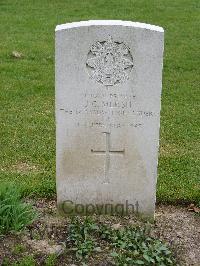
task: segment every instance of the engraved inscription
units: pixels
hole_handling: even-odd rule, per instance
[[[108,40],[103,42],[97,42],[93,44],[88,54],[88,58],[86,64],[90,77],[97,82],[102,84],[106,86],[112,86],[119,83],[124,83],[129,77],[130,72],[133,66],[133,59],[129,49],[125,44],[113,41],[112,37],[110,35]]]
[[[118,129],[126,127],[136,128],[140,128],[144,126],[147,120],[154,119],[157,114],[154,112],[147,109],[140,109],[141,107],[137,106],[137,96],[133,93],[129,92],[119,93],[111,93],[107,90],[108,91],[91,93],[89,92],[84,92],[79,95],[82,100],[81,104],[72,107],[62,106],[63,107],[58,109],[71,117],[76,117],[77,119],[75,123],[75,127],[94,128],[98,128],[102,130],[106,130],[106,128],[111,128]],[[126,119],[127,115],[129,118],[129,123]],[[88,117],[89,120],[81,119]]]

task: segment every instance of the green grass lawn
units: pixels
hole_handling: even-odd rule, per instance
[[[200,155],[199,134],[198,130],[200,122],[198,103],[200,99],[199,87],[200,83],[200,51],[199,47],[200,35],[199,27],[200,15],[200,0],[48,0],[0,0],[0,89],[1,103],[0,136],[1,140],[0,155],[0,176],[1,182],[7,180],[13,181],[22,186],[25,195],[30,194],[38,196],[55,196],[55,127],[54,104],[54,30],[56,25],[68,22],[92,19],[119,19],[143,22],[162,26],[165,30],[165,51],[163,81],[160,152],[159,165],[159,174],[157,194],[158,200],[164,202],[200,202],[200,185],[199,181],[200,171]],[[19,59],[12,58],[12,52],[16,50],[24,55]]]

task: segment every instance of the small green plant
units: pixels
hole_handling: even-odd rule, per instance
[[[22,259],[19,261],[12,264],[10,265],[15,266],[34,266],[36,265],[35,258],[34,260],[33,256],[29,255],[31,256],[27,256]]]
[[[157,265],[173,265],[173,261],[171,252],[165,244],[158,240],[150,237],[147,229],[138,227],[126,227],[121,229],[115,230],[111,229],[104,225],[103,224],[99,232],[102,239],[109,241],[114,250],[111,254],[115,261],[116,265],[152,265],[150,264]]]
[[[21,244],[16,244],[13,249],[13,254],[17,255],[26,251],[26,247]]]
[[[8,232],[13,231],[15,232],[24,229],[26,225],[31,224],[36,217],[36,213],[33,210],[31,205],[22,202],[21,198],[21,194],[19,189],[16,186],[12,185],[3,184],[0,188],[0,234],[4,234]]]
[[[7,258],[3,258],[2,265],[3,266],[10,266],[10,263],[9,258],[5,257]]]
[[[97,225],[89,218],[87,218],[82,222],[77,218],[73,218],[69,230],[69,240],[73,243],[74,247],[72,249],[76,254],[77,259],[79,260],[83,260],[87,259],[92,252],[99,249],[99,247],[97,247],[97,243],[96,243],[94,238],[92,235],[95,231],[99,229]]]
[[[175,264],[172,254],[168,247],[160,241],[149,236],[149,232],[148,228],[132,227],[127,226],[123,228],[115,229],[103,224],[98,225],[91,220],[90,218],[86,218],[84,221],[80,221],[78,218],[74,218],[70,226],[69,235],[69,240],[72,242],[73,246],[72,250],[76,251],[76,255],[77,259],[82,260],[88,259],[91,254],[96,251],[101,251],[101,247],[96,243],[100,243],[103,241],[107,242],[110,245],[111,255],[110,257],[113,258],[115,265],[121,266],[130,265],[147,265],[170,266]]]
[[[50,254],[45,260],[45,266],[54,266],[56,264],[56,260],[57,258],[56,254]]]

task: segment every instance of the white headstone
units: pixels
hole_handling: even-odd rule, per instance
[[[121,21],[86,21],[61,25],[56,26],[56,133],[57,153],[56,157],[57,173],[57,195],[58,205],[63,207],[65,202],[65,214],[77,214],[81,213],[88,214],[101,211],[106,212],[133,211],[138,212],[144,216],[153,217],[155,206],[159,136],[160,111],[162,80],[163,48],[164,31],[161,27],[140,23]]]

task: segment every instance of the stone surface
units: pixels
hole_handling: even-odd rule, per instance
[[[134,211],[150,217],[154,216],[156,188],[158,151],[159,143],[160,106],[162,82],[163,44],[164,32],[162,28],[148,24],[120,21],[87,21],[60,25],[56,26],[56,132],[57,152],[56,156],[57,174],[57,196],[58,204],[62,207],[66,214],[88,214],[92,212],[121,212]],[[64,210],[62,203],[66,203]]]

